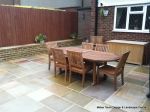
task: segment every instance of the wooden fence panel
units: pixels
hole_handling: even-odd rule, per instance
[[[13,7],[5,6],[0,6],[0,47],[3,46],[7,46],[20,45],[34,43],[35,36],[41,33],[45,34],[47,37],[47,41],[61,40],[68,39],[71,33],[76,32],[77,32],[77,21],[78,23],[77,17],[77,13],[75,12],[58,11],[42,9],[24,8]]]

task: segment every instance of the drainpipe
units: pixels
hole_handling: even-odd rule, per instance
[[[96,0],[95,7],[95,28],[94,35],[97,36],[98,24],[98,0]]]
[[[15,0],[13,0],[13,5],[15,5]]]
[[[82,9],[84,6],[84,0],[82,0],[81,5]]]

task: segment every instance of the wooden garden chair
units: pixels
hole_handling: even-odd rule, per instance
[[[123,54],[120,59],[117,66],[115,67],[108,65],[103,66],[98,69],[99,74],[98,73],[97,80],[99,83],[99,75],[102,75],[103,74],[104,76],[104,74],[108,76],[112,76],[114,79],[114,90],[118,89],[117,88],[117,78],[120,74],[121,76],[122,86],[124,83],[124,67],[127,59],[129,55],[130,51],[128,52]]]
[[[105,44],[96,44],[95,49],[96,51],[109,52],[109,45]]]
[[[109,52],[109,45],[105,44],[96,44],[95,49],[93,50],[105,52]],[[108,63],[106,62],[99,62],[98,61],[97,66],[103,65],[106,65]]]
[[[49,65],[48,63],[48,68],[50,71],[51,62],[53,59],[51,48],[57,48],[58,47],[56,42],[46,42],[46,46],[48,53],[48,59]]]
[[[86,72],[87,74],[88,70],[89,72],[91,67],[87,65],[85,61],[83,60],[82,53],[81,52],[67,51],[67,55],[69,63],[69,82],[71,82],[72,71],[73,72],[74,72],[78,73],[82,75],[82,86],[84,86]]]
[[[103,36],[91,36],[90,38],[90,42],[94,44],[103,44],[104,43],[103,38]]]
[[[82,47],[83,49],[92,50],[94,49],[94,44],[92,43],[82,42]]]
[[[68,62],[66,56],[65,58],[65,54],[64,54],[62,49],[55,48],[51,48],[54,60],[54,66],[55,78],[56,76],[56,67],[61,68],[65,70],[65,82],[67,79],[67,72],[69,68]]]

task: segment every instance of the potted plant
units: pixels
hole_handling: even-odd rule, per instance
[[[104,16],[104,8],[100,8],[99,12],[100,16]]]
[[[35,41],[38,43],[44,43],[46,39],[46,35],[45,35],[41,33],[35,37]]]

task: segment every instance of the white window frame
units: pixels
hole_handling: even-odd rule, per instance
[[[150,6],[150,4],[145,4],[147,5],[137,5],[123,6],[116,6],[115,8],[114,15],[114,19],[113,32],[127,32],[142,33],[149,33],[149,30],[147,29],[145,29],[146,15],[147,10],[147,6]],[[143,15],[142,30],[132,30],[128,29],[129,27],[129,15],[131,14],[143,14]],[[117,12],[117,8],[127,8],[126,24],[126,25],[125,29],[120,29],[116,28],[116,20]],[[139,6],[143,6],[143,11],[130,11],[131,7],[138,7]]]

